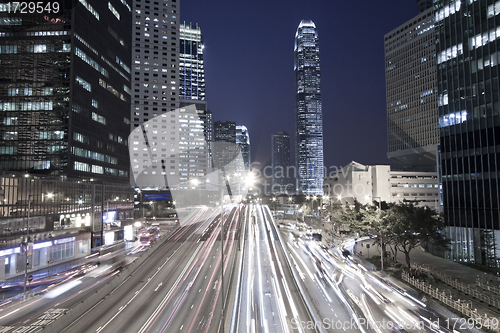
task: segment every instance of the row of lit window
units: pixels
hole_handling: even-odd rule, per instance
[[[31,111],[48,110],[52,110],[53,108],[53,102],[51,101],[48,101],[44,102],[21,102],[23,103],[6,102],[2,103],[2,111]]]
[[[107,70],[101,66],[93,59],[77,47],[75,49],[75,54],[81,59],[88,64],[97,71],[99,72],[106,77],[109,78],[109,74]]]
[[[8,91],[8,96],[33,96],[33,88],[9,88]],[[35,88],[35,95],[38,96],[48,96],[52,95],[53,91],[53,87],[46,87],[42,88]]]
[[[114,95],[119,98],[123,101],[127,102],[128,100],[123,94],[119,92],[112,86],[101,79],[99,79],[99,85],[104,88],[106,89]]]
[[[76,156],[87,158],[116,165],[118,162],[117,158],[111,156],[96,152],[81,148],[77,147],[71,147],[71,153]]]

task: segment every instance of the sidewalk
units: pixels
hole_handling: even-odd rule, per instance
[[[494,299],[500,300],[500,296],[492,292],[476,287],[476,282],[478,277],[482,280],[492,281],[489,283],[498,287],[500,283],[495,275],[483,272],[462,264],[444,259],[430,254],[417,247],[410,252],[410,262],[421,267],[427,267],[434,271],[447,276],[452,280],[466,285],[470,285],[471,289],[476,289],[481,292]],[[484,302],[436,278],[433,281],[432,277],[428,283],[452,296],[454,300],[463,300],[471,303],[473,309],[477,309],[478,313],[484,316],[485,314],[490,318],[500,318],[500,309],[495,306],[491,306]],[[368,256],[380,256],[380,252],[377,244],[373,245],[374,240],[366,240],[357,244],[356,249],[357,254],[361,251],[364,259]],[[405,254],[398,251],[396,261],[402,264],[406,267]],[[366,244],[370,244],[369,251],[366,247]]]

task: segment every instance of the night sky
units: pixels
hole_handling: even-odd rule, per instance
[[[291,136],[291,151],[294,152],[294,36],[301,19],[310,19],[314,21],[318,30],[320,47],[325,166],[343,166],[353,160],[365,164],[388,164],[384,64],[384,35],[418,14],[417,0],[350,1],[320,0],[299,1],[295,0],[257,0],[251,1],[229,0],[181,0],[180,5],[181,21],[197,23],[201,26],[205,46],[204,55],[207,103],[216,120],[233,121],[248,128],[250,135],[252,161],[271,165],[271,135],[285,129]]]

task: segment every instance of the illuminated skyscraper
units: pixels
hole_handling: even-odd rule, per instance
[[[296,163],[298,170],[297,192],[311,194],[323,194],[323,137],[322,114],[322,104],[320,84],[320,61],[318,36],[315,24],[309,20],[302,20],[299,25],[295,37],[295,46],[294,50],[295,58],[294,70],[295,76],[295,103],[296,125]]]
[[[436,0],[435,4],[436,53],[440,143],[438,157],[440,177],[442,187],[443,213],[451,241],[451,249],[449,259],[477,263],[489,266],[497,266],[500,253],[498,246],[500,239],[500,156],[499,152],[500,140],[500,87],[499,82],[500,52],[497,48],[499,32],[500,2],[482,0],[464,1]]]
[[[115,0],[107,1],[89,0],[50,2],[51,12],[24,14],[9,12],[8,4],[0,4],[0,65],[0,94],[2,101],[2,115],[0,119],[0,169],[25,172],[41,175],[85,179],[93,179],[116,183],[127,183],[129,179],[129,168],[127,140],[130,129],[130,109],[131,80],[130,67],[131,6],[125,1]]]
[[[201,29],[198,25],[187,25],[185,22],[180,25],[180,49],[179,72],[179,93],[181,101],[183,100],[196,101],[205,101],[205,82],[203,56],[203,43]]]
[[[133,88],[131,114],[132,125],[131,130],[150,120],[158,121],[157,116],[169,111],[174,111],[180,106],[179,99],[179,27],[179,8],[176,0],[167,0],[151,4],[138,0],[133,0],[133,24],[132,39],[133,45],[131,45],[133,66],[132,76]]]
[[[241,151],[244,164],[244,170],[241,170],[241,172],[246,171],[250,171],[251,164],[250,153],[250,141],[248,129],[244,126],[236,126],[236,142],[240,148]]]

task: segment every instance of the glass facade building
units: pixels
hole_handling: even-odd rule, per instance
[[[186,100],[205,100],[205,82],[203,56],[203,43],[201,29],[198,25],[187,25],[185,22],[180,25],[180,43],[179,90],[180,98]]]
[[[130,129],[129,110],[130,104],[130,61],[131,9],[126,1],[114,0],[106,1],[83,0],[57,2],[60,6],[50,12],[27,14],[9,12],[6,4],[0,4],[0,97],[2,101],[0,121],[0,170],[25,172],[42,175],[82,179],[86,178],[116,183],[127,183],[129,179],[129,169],[127,139]]]
[[[244,164],[244,170],[238,171],[241,172],[246,171],[250,171],[251,166],[250,151],[250,141],[248,129],[244,126],[236,126],[236,142],[240,148],[240,152],[241,151]]]
[[[450,259],[489,265],[496,265],[500,232],[499,178],[500,172],[500,91],[499,80],[500,44],[500,1],[484,0],[470,0],[462,1],[436,0],[434,9],[436,30],[437,78],[440,136],[439,166],[442,186],[442,201],[445,219],[451,240],[451,251],[447,254]]]
[[[295,88],[296,144],[296,164],[298,172],[297,191],[301,193],[312,194],[323,194],[323,163],[323,136],[322,113],[322,104],[320,84],[320,59],[318,35],[315,24],[309,20],[301,20],[295,35],[294,58]]]

